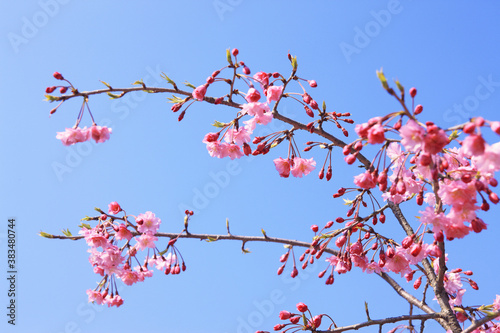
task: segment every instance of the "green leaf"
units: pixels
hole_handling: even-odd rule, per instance
[[[451,141],[459,137],[459,134],[457,130],[455,130],[450,134],[449,139]]]
[[[60,97],[50,95],[46,94],[44,95],[46,99],[45,101],[53,102],[55,101],[59,101],[60,99]]]
[[[92,229],[90,225],[85,223],[82,223],[78,226],[79,228]]]
[[[279,143],[278,141],[274,141],[271,145],[270,147],[271,149],[277,146]]]
[[[267,235],[264,229],[261,229],[261,231],[263,235],[263,236],[267,238]]]
[[[107,88],[112,89],[112,87],[107,83],[101,80],[99,81],[104,84]]]
[[[344,205],[348,205],[349,206],[353,204],[353,201],[348,199],[343,198],[344,202]]]
[[[233,65],[231,54],[230,49],[227,49],[226,52],[226,57],[228,62],[230,66],[234,66]]]
[[[245,254],[251,253],[252,252],[247,249],[243,248],[242,247],[242,252]]]
[[[132,85],[140,85],[145,86],[145,85],[142,79],[137,81],[136,80],[133,84],[132,82]]]
[[[41,237],[50,238],[54,238],[53,235],[47,233],[42,231],[40,231],[39,234]]]
[[[386,77],[385,76],[383,73],[383,69],[381,67],[380,71],[377,70],[376,72],[377,76],[381,82],[385,90],[389,89],[389,88]]]
[[[184,84],[189,87],[193,89],[196,89],[196,87],[190,83],[186,81],[185,80]]]
[[[100,208],[96,207],[95,206],[94,210],[102,214],[105,214]]]
[[[298,64],[297,61],[297,57],[295,56],[296,57],[292,57],[291,62],[292,67],[294,72],[297,71]]]
[[[108,91],[107,95],[110,96],[111,99],[116,99],[121,98],[121,96],[113,94],[109,92]]]
[[[181,98],[174,95],[173,94],[171,98],[167,98],[170,102],[175,104],[184,102],[185,100]]]
[[[208,242],[213,242],[217,241],[217,239],[212,237],[209,237],[205,240]]]
[[[404,87],[400,84],[399,80],[395,80],[395,82],[402,96],[404,95],[405,91]]]
[[[71,231],[70,233],[69,228],[65,230],[63,229],[62,228],[62,232],[64,235],[69,237],[72,236]]]
[[[211,125],[218,128],[222,128],[226,126],[227,124],[220,122],[219,121],[215,120],[213,124]]]

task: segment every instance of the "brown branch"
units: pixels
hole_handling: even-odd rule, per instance
[[[500,310],[497,310],[490,315],[482,318],[481,319],[474,322],[468,327],[461,332],[463,333],[470,333],[474,331],[474,330],[478,328],[482,325],[500,316]]]
[[[400,321],[415,320],[442,319],[443,315],[439,313],[431,313],[433,314],[410,315],[404,315],[397,317],[391,317],[383,319],[366,321],[366,322],[355,324],[353,325],[336,328],[332,330],[320,331],[315,331],[318,333],[338,333],[347,331],[352,330],[358,330],[365,327],[376,325],[381,325],[398,322]]]

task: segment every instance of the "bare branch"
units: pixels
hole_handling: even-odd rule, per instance
[[[461,332],[463,333],[470,333],[474,331],[474,330],[478,328],[482,325],[498,317],[500,317],[500,309],[491,314],[491,315],[481,318],[481,319],[474,322],[468,327]]]
[[[315,331],[321,333],[338,333],[347,331],[352,330],[358,330],[361,328],[376,325],[380,325],[402,321],[413,320],[443,319],[443,315],[439,313],[431,313],[433,314],[410,315],[404,315],[397,317],[391,317],[383,319],[367,321],[362,323],[336,328],[332,330],[322,331]]]

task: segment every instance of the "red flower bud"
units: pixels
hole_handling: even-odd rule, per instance
[[[413,243],[413,237],[409,236],[407,236],[403,239],[402,243],[402,247],[405,249],[408,249]]]
[[[54,78],[58,80],[64,80],[63,75],[58,72],[54,72],[53,75]]]
[[[53,86],[51,87],[47,87],[45,91],[47,94],[48,92],[48,94],[53,92],[56,88],[57,87]]]
[[[244,68],[243,66],[243,72],[245,75],[249,75],[251,72],[249,68],[245,66]]]
[[[283,311],[285,310],[281,311],[280,310],[279,317],[282,320],[286,320],[292,317],[292,314],[288,311]]]
[[[298,311],[304,313],[302,312],[306,312],[308,309],[307,305],[301,302],[296,305]]]
[[[420,114],[423,110],[423,106],[422,105],[418,105],[415,107],[414,114],[416,115]]]
[[[417,89],[413,87],[409,90],[409,92],[411,97],[413,98],[415,97],[417,93]]]
[[[422,276],[421,276],[414,282],[413,286],[416,291],[421,285],[422,280]]]
[[[313,88],[317,87],[317,82],[314,80],[309,80],[308,82],[311,87]]]
[[[235,48],[235,49],[232,50],[232,54],[233,56],[237,56],[239,54],[239,50]]]
[[[313,232],[317,232],[319,229],[320,228],[316,225],[312,225],[311,228],[311,229]]]
[[[304,108],[306,112],[307,115],[311,117],[314,117],[314,113],[313,112],[308,106],[304,106]]]

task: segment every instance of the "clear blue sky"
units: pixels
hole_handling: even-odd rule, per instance
[[[80,101],[67,102],[51,119],[48,111],[54,106],[43,101],[45,87],[56,83],[51,73],[59,71],[81,90],[101,88],[100,79],[120,88],[142,78],[150,85],[166,85],[159,77],[161,70],[180,84],[186,80],[198,86],[215,70],[225,65],[225,49],[236,47],[253,73],[260,71],[289,73],[287,51],[298,57],[299,75],[319,82],[313,97],[326,101],[330,110],[352,113],[356,122],[397,110],[397,105],[381,88],[374,71],[382,67],[389,78],[398,78],[407,88],[415,86],[426,117],[446,128],[479,114],[488,119],[499,119],[500,83],[498,3],[455,1],[453,5],[430,2],[265,1],[234,0],[169,2],[153,1],[140,3],[41,0],[0,3],[1,91],[0,168],[0,252],[3,273],[0,284],[1,332],[106,332],[111,331],[188,332],[253,332],[259,329],[271,330],[281,309],[294,309],[296,302],[306,302],[314,312],[331,314],[340,326],[364,320],[364,301],[369,302],[372,318],[404,314],[408,309],[379,278],[354,272],[336,279],[332,287],[315,277],[327,264],[317,264],[294,280],[276,275],[283,246],[249,243],[250,254],[242,255],[239,242],[220,242],[208,244],[188,239],[178,243],[189,268],[179,276],[156,276],[136,286],[122,288],[123,307],[110,309],[87,304],[86,289],[94,288],[97,280],[88,262],[85,242],[47,240],[36,235],[41,230],[57,234],[64,227],[76,233],[80,218],[94,213],[93,207],[106,208],[109,202],[118,201],[129,213],[136,214],[151,210],[163,220],[162,232],[182,231],[183,207],[190,206],[195,212],[191,225],[192,232],[224,233],[226,217],[234,234],[259,235],[261,227],[271,236],[310,240],[310,224],[320,225],[346,213],[341,201],[330,197],[340,186],[350,186],[354,172],[344,166],[338,150],[334,156],[334,179],[328,183],[317,179],[317,171],[304,179],[281,179],[275,170],[271,159],[287,154],[284,146],[263,157],[237,160],[236,165],[209,156],[201,140],[214,120],[231,120],[232,110],[198,103],[191,108],[183,121],[179,124],[164,96],[133,95],[126,101],[111,101],[105,96],[91,98],[90,106],[98,122],[108,122],[113,129],[112,139],[105,144],[65,147],[54,136],[74,124]],[[455,253],[448,266],[474,270],[480,290],[467,292],[463,303],[475,305],[491,302],[498,290],[499,256],[495,246],[499,232],[496,206],[486,218],[488,231],[452,243],[450,247]],[[17,218],[18,262],[18,305],[17,324],[14,328],[6,323],[6,237],[8,216]],[[228,183],[219,186],[217,195],[204,201],[195,193],[204,192],[216,175],[232,167],[237,170]],[[287,103],[282,111],[302,121],[308,121],[302,109]],[[56,172],[54,167],[63,164],[69,172]],[[409,207],[409,219],[418,213]],[[287,128],[277,122],[275,129]],[[320,162],[324,156],[312,154]]]

